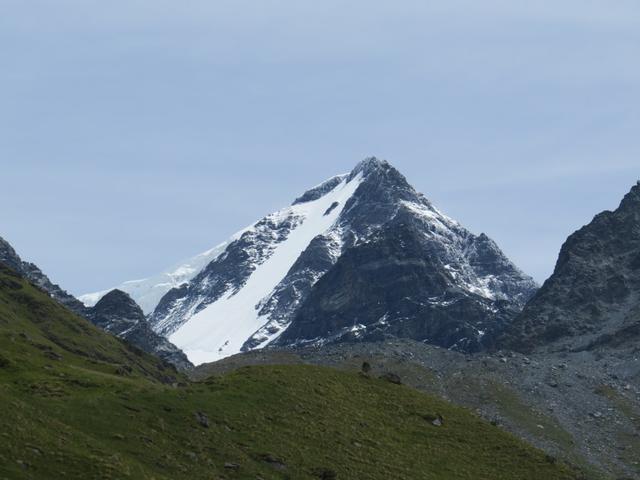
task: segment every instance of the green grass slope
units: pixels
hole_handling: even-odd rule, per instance
[[[45,295],[4,269],[0,269],[0,478],[15,479],[285,479],[537,479],[553,480],[577,478],[571,471],[508,434],[460,408],[401,385],[326,368],[300,365],[249,367],[196,383],[187,383],[156,360],[107,335],[58,306]],[[441,415],[442,426],[432,422]]]

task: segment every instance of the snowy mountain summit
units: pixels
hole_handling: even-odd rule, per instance
[[[500,333],[538,288],[532,279],[517,269],[485,234],[474,235],[435,208],[425,197],[415,191],[401,174],[386,161],[368,157],[347,174],[336,176],[304,193],[288,207],[267,216],[234,236],[227,242],[153,279],[125,283],[118,287],[137,300],[143,298],[152,328],[180,347],[194,364],[213,361],[239,352],[274,345],[324,344],[330,342],[371,340],[394,336],[406,337],[468,352],[480,349],[484,338]],[[85,302],[96,302],[100,293],[81,297]],[[170,272],[181,272],[180,285]]]

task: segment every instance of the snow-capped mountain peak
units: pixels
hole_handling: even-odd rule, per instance
[[[486,235],[475,236],[434,207],[425,197],[414,190],[402,174],[386,161],[371,157],[359,162],[350,173],[333,177],[300,195],[290,206],[264,217],[223,244],[166,273],[144,281],[126,282],[120,287],[152,313],[148,318],[153,328],[184,350],[194,364],[212,361],[243,351],[273,344],[284,345],[369,338],[382,334],[400,334],[448,347],[474,350],[487,331],[506,322],[536,289],[535,282],[518,270]],[[391,284],[372,293],[379,282]],[[469,312],[461,321],[460,309]],[[333,289],[332,285],[342,285],[340,290]],[[424,325],[438,326],[436,331]]]

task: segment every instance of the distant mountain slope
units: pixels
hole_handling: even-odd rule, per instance
[[[57,301],[76,313],[84,316],[86,309],[82,302],[81,302],[58,285],[53,283],[35,264],[23,261],[10,244],[0,236],[0,264],[3,264],[11,268],[42,289],[47,292]]]
[[[192,262],[171,271],[188,271],[183,283],[167,291],[149,317],[152,327],[184,350],[194,363],[211,361],[239,352],[273,344],[358,340],[374,335],[405,335],[446,347],[469,351],[478,350],[487,332],[500,330],[524,304],[537,288],[533,280],[515,267],[486,235],[474,235],[435,208],[425,197],[415,191],[401,174],[386,161],[371,157],[359,163],[350,173],[333,177],[301,195],[291,206],[265,217],[217,248],[197,258],[212,260],[194,274],[201,263]],[[397,288],[387,291],[383,301],[364,290],[352,293],[356,302],[341,311],[333,311],[331,320],[326,322],[318,309],[323,295],[333,295],[326,282],[318,283],[329,272],[343,287],[352,285],[340,272],[379,282],[377,288],[385,288],[385,282],[397,281]],[[414,248],[409,252],[397,251],[395,268],[385,270],[386,279],[375,277],[371,262],[346,264],[359,257],[357,251],[367,251],[370,258],[386,256],[388,248],[398,250],[399,245],[392,245],[402,232]],[[404,277],[417,262],[428,279],[417,288]],[[149,291],[123,288],[135,299],[144,297]],[[358,316],[352,314],[358,309],[357,302],[365,302]],[[160,282],[152,280],[156,292]]]
[[[182,370],[186,370],[192,367],[185,354],[163,337],[152,330],[141,309],[129,295],[119,290],[112,290],[100,299],[95,306],[89,309],[88,317],[94,324],[115,335],[126,340],[148,352],[156,355]]]
[[[87,306],[93,306],[105,295],[111,291],[118,290],[128,293],[142,309],[145,314],[151,314],[160,300],[171,289],[177,287],[190,280],[196,275],[209,263],[222,253],[228,244],[224,243],[186,261],[182,262],[162,273],[146,279],[127,281],[112,289],[82,295],[77,298]]]
[[[576,480],[578,476],[568,468],[463,409],[405,387],[382,380],[318,367],[298,366],[252,367],[194,384],[173,372],[162,370],[163,364],[153,357],[137,351],[65,309],[5,267],[0,267],[0,405],[0,478],[38,480],[104,478],[166,479],[321,479],[382,480],[393,479],[483,480]]]
[[[87,319],[100,326],[109,332],[130,342],[148,353],[156,355],[181,369],[193,367],[182,351],[151,329],[139,307],[126,294],[122,295],[114,291],[109,297],[109,301],[102,304],[89,308],[58,285],[52,283],[49,279],[36,265],[23,261],[9,243],[0,237],[0,263],[11,268],[47,293],[55,300],[73,312]]]
[[[522,313],[501,338],[500,345],[524,351],[540,348],[555,350],[568,349],[573,350],[614,343],[637,342],[640,338],[640,182],[625,196],[616,211],[605,211],[595,216],[592,222],[571,235],[561,249],[554,272],[528,304]]]

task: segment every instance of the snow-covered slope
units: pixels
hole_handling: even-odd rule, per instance
[[[93,306],[106,294],[116,289],[127,293],[142,309],[145,314],[150,314],[164,295],[170,290],[187,282],[200,272],[204,267],[222,253],[228,244],[243,233],[239,232],[228,241],[178,264],[157,275],[144,279],[127,281],[115,287],[102,291],[84,294],[78,297],[87,307]]]
[[[285,219],[296,219],[297,226],[289,232],[286,238],[277,244],[270,256],[257,266],[239,291],[231,286],[224,295],[192,316],[169,337],[172,342],[180,344],[189,358],[196,364],[213,361],[239,352],[246,341],[268,321],[267,315],[261,313],[259,306],[275,289],[313,239],[331,229],[340,215],[346,203],[356,190],[363,177],[359,175],[349,181],[346,177],[331,190],[316,200],[295,204],[272,215],[272,219],[276,224]],[[282,329],[278,329],[265,335],[260,344],[266,344],[280,333]]]

